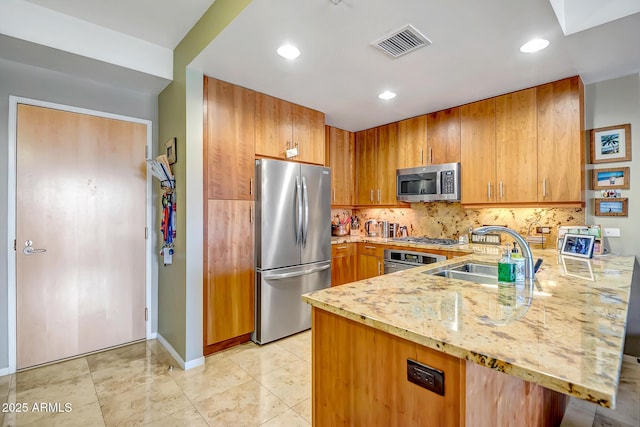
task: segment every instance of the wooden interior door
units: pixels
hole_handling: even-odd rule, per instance
[[[19,104],[17,117],[16,224],[17,336],[17,369],[25,368],[145,338],[145,285],[146,167],[145,163],[146,125],[34,106]],[[25,254],[28,245],[35,253]]]

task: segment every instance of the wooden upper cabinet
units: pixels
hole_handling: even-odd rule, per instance
[[[293,104],[283,100],[260,93],[256,93],[255,112],[255,154],[260,155],[277,158],[286,158],[286,150],[292,147],[293,135]]]
[[[376,127],[362,131],[356,132],[355,136],[356,148],[356,205],[368,205],[375,204],[377,199],[377,191],[378,187],[377,182],[377,141],[378,135]]]
[[[398,144],[400,157],[399,162],[401,168],[407,168],[418,167],[426,164],[427,138],[427,115],[420,116],[398,122]]]
[[[528,89],[496,97],[496,154],[498,189],[498,203],[508,203],[537,202],[537,170],[538,166],[537,131],[536,88]]]
[[[537,126],[538,149],[537,153],[538,169],[538,202],[584,202],[584,161],[585,157],[584,134],[583,84],[580,78],[576,76],[537,87],[537,113],[538,121]]]
[[[484,100],[460,106],[461,147],[461,203],[495,203],[497,194],[496,175],[496,139],[495,116],[495,98]]]
[[[332,188],[331,201],[332,205],[353,205],[355,200],[355,137],[354,133],[328,126],[326,126],[326,142],[328,158],[327,166],[331,167],[332,178],[331,181]]]
[[[445,163],[460,162],[460,108],[456,107],[428,114],[427,117],[427,143],[426,164],[440,164]]]
[[[293,104],[293,133],[292,140],[299,150],[299,156],[293,159],[304,162],[324,165],[325,157],[325,117],[324,113],[298,105]]]
[[[324,126],[324,113],[304,107],[264,94],[256,93],[256,102],[255,113],[256,117],[255,132],[255,154],[268,157],[287,159],[286,150],[297,147],[299,155],[288,159],[297,161],[320,164],[324,164],[325,135]]]
[[[207,266],[205,288],[205,300],[204,325],[205,347],[251,333],[254,328],[254,238],[252,218],[253,212],[253,201],[209,200],[207,207],[208,222],[207,227],[207,242],[206,246]]]
[[[396,189],[396,171],[399,166],[398,127],[398,123],[392,123],[378,127],[377,166],[377,190],[375,195],[375,203],[385,205],[393,205],[397,204]]]
[[[254,113],[256,92],[205,76],[204,81],[205,128],[204,135],[205,163],[204,167],[205,177],[206,193],[209,199],[246,200],[253,199],[251,184],[254,174]]]

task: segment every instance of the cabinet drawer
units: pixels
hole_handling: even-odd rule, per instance
[[[383,257],[384,246],[367,243],[358,243],[358,255],[367,255]]]
[[[355,255],[355,245],[352,243],[344,243],[340,244],[333,244],[331,248],[332,258],[337,257]]]

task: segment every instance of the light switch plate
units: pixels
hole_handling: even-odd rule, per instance
[[[603,232],[605,237],[620,237],[620,229],[618,228],[604,228]]]

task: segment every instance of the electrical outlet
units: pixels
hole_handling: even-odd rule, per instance
[[[604,228],[603,232],[605,237],[620,237],[620,229],[618,228]]]
[[[550,231],[550,227],[536,227],[536,233],[539,234],[550,234],[551,230]]]

